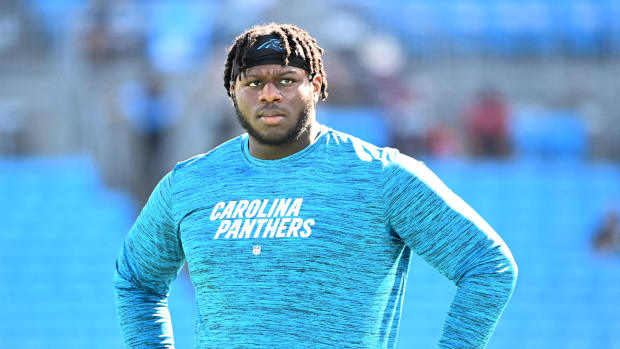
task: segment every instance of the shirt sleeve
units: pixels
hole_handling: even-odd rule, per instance
[[[129,348],[174,348],[172,327],[167,302],[170,284],[177,276],[184,263],[185,258],[171,210],[171,172],[159,182],[125,239],[117,261],[114,277],[117,317],[125,344]]]
[[[390,227],[412,250],[457,285],[457,290],[446,318],[438,348],[485,348],[506,305],[515,287],[518,270],[512,255],[504,241],[476,212],[446,186],[421,162],[396,152],[390,161],[386,162],[383,172],[383,193],[387,220]]]

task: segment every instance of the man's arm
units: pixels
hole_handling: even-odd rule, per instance
[[[456,284],[457,290],[446,319],[438,348],[485,348],[503,311],[513,292],[517,276],[517,266],[508,247],[492,228],[472,209],[440,181],[423,163],[401,154],[397,154],[384,168],[384,200],[389,225],[413,251]]]
[[[126,347],[134,348],[172,348],[174,344],[171,322],[167,304],[169,285],[177,276],[185,260],[184,255],[172,214],[170,194],[172,173],[168,173],[157,185],[126,238],[116,264],[114,283],[116,299],[117,316]]]

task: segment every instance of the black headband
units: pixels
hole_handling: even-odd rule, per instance
[[[259,37],[256,42],[250,50],[247,55],[245,64],[242,67],[233,62],[232,75],[232,79],[235,80],[239,73],[248,68],[259,65],[274,64],[285,65],[284,61],[285,59],[284,51],[281,45],[281,40],[272,34]],[[311,69],[305,59],[297,55],[291,54],[288,58],[288,66],[293,66],[303,69],[309,73],[311,73]]]

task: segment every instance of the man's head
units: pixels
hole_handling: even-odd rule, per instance
[[[300,137],[314,120],[315,105],[320,97],[324,101],[327,97],[327,77],[324,71],[321,57],[323,50],[307,32],[292,25],[272,24],[253,27],[237,37],[229,51],[224,74],[224,85],[228,94],[232,98],[239,122],[255,140],[267,145],[279,145],[288,143]]]

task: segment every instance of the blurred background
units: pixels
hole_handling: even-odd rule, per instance
[[[491,340],[488,348],[620,348],[620,107],[620,2],[611,0],[445,1],[348,0],[322,1],[238,0],[234,1],[58,0],[0,0],[0,299],[4,299],[0,321],[0,339],[6,348],[122,348],[111,285],[114,263],[124,237],[156,182],[176,163],[242,133],[222,83],[224,59],[235,37],[248,27],[272,21],[293,23],[309,31],[326,51],[324,59],[329,82],[329,99],[318,106],[318,121],[381,146],[392,146],[427,163],[449,186],[483,216],[508,243],[520,268],[517,287]],[[434,348],[456,287],[416,256],[411,265],[398,342],[398,348]],[[170,301],[177,348],[192,348],[194,315],[193,287],[184,270],[172,286]]]

